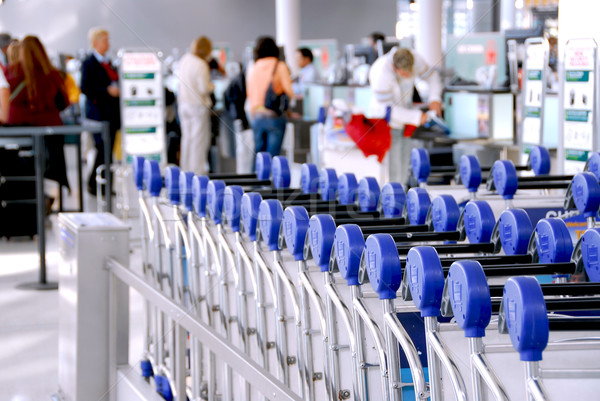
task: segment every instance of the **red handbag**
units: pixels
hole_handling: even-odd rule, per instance
[[[385,119],[369,119],[361,114],[353,114],[350,122],[345,125],[345,131],[356,144],[366,157],[372,155],[376,155],[380,164],[391,146],[391,128]]]

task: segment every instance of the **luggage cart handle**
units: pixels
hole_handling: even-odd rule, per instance
[[[155,237],[155,231],[154,231],[149,211],[148,206],[142,194],[140,194],[139,201],[140,209],[142,210],[142,214],[145,222],[146,228],[148,231],[150,241],[153,241]]]
[[[215,260],[219,260],[219,256],[217,248],[212,237],[209,232],[207,227],[206,224],[202,224],[203,237],[205,238],[206,242],[210,248],[211,252],[212,253]],[[221,273],[221,271],[222,265],[221,267],[219,262],[214,264],[217,266],[217,273],[220,277]]]
[[[191,231],[193,236],[196,240],[200,248],[201,254],[205,255],[206,251],[206,250],[204,246],[204,241],[200,232],[194,221],[190,226],[191,226]]]
[[[237,249],[243,261],[247,268],[251,281],[253,289],[253,292],[255,300],[258,300],[258,290],[257,279],[252,268],[252,264],[249,256],[246,250],[241,242],[241,237],[238,232],[237,238],[238,237],[236,244]]]
[[[487,359],[484,354],[476,353],[471,355],[471,360],[473,365],[479,374],[483,379],[488,388],[492,393],[497,401],[510,401],[506,391],[503,387],[499,379],[495,373],[490,367]]]
[[[275,268],[283,283],[291,297],[292,306],[294,310],[294,314],[297,325],[301,325],[302,319],[299,301],[299,296],[296,288],[293,282],[286,271],[283,267],[280,260],[278,256],[278,251],[274,251],[274,262]]]
[[[347,306],[341,299],[340,295],[335,288],[332,283],[328,280],[325,285],[326,290],[330,300],[332,301],[343,321],[349,336],[350,348],[353,353],[356,352],[356,345],[354,331],[354,327],[352,323],[352,319],[349,310]]]
[[[230,264],[233,274],[235,287],[238,288],[239,286],[239,272],[233,256],[233,254],[229,245],[223,234],[222,228],[219,228],[218,236],[218,240]]]
[[[324,303],[320,295],[315,291],[310,279],[306,272],[300,272],[299,275],[300,281],[316,308],[319,318],[320,325],[321,329],[321,333],[324,338],[328,337],[327,324],[325,314],[325,308]]]
[[[441,362],[447,372],[454,390],[456,401],[467,401],[467,396],[466,387],[463,379],[459,372],[458,368],[455,362],[449,357],[449,353],[445,346],[440,339],[437,332],[431,332],[427,332],[427,343],[431,345],[431,350],[433,350],[435,354]]]
[[[368,312],[364,303],[361,298],[353,297],[353,307],[358,313],[361,319],[368,328],[375,343],[376,349],[378,355],[382,376],[383,377],[388,377],[388,366],[387,355],[385,349],[385,341],[382,333],[379,327],[373,318]],[[389,387],[383,382],[383,392],[384,396],[383,399],[389,399]]]
[[[260,253],[256,251],[255,256],[256,261],[260,269],[262,270],[271,292],[273,303],[276,306],[278,298],[273,279],[273,273],[266,263],[264,259]]]
[[[532,397],[534,401],[549,401],[550,399],[542,382],[538,377],[529,377],[526,384],[528,392],[528,394]]]
[[[408,361],[413,379],[413,382],[415,394],[417,400],[426,400],[430,395],[427,390],[426,385],[423,368],[415,346],[413,342],[395,313],[385,313],[384,318],[385,324],[389,327],[399,343]]]
[[[155,215],[157,216],[157,219],[159,223],[160,229],[161,232],[165,242],[165,246],[170,249],[173,245],[170,238],[168,234],[168,231],[165,222],[164,215],[163,215],[156,198],[155,197],[156,201],[152,207]]]

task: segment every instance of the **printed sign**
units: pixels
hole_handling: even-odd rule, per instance
[[[524,79],[523,82],[523,143],[527,145],[537,145],[542,144],[543,126],[543,114],[546,83],[546,76],[545,71],[547,63],[548,51],[548,45],[546,40],[542,38],[531,38],[526,41],[526,55],[525,66],[523,74]]]
[[[594,118],[596,58],[597,44],[591,39],[580,39],[578,40],[569,40],[566,46],[565,56],[564,95],[563,103],[564,107],[563,125],[565,158],[565,173],[574,173],[582,171],[587,159],[588,152],[594,150]]]
[[[120,72],[121,98],[122,133],[124,160],[129,162],[132,155],[140,155],[166,163],[165,125],[164,114],[164,92],[162,80],[162,64],[156,53],[150,52],[125,51],[122,56]]]

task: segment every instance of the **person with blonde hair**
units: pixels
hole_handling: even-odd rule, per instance
[[[430,117],[419,108],[413,106],[413,96],[416,78],[428,83],[428,101],[429,109],[435,112],[438,116],[441,115],[441,97],[443,86],[438,72],[433,68],[417,53],[410,49],[394,47],[386,54],[376,60],[369,71],[369,79],[372,92],[369,108],[370,117],[377,118],[383,118],[386,114],[387,107],[391,108],[390,119],[389,123],[392,129],[392,145],[388,153],[388,157],[390,173],[390,181],[404,182],[408,177],[407,172],[409,168],[411,145],[410,140],[403,138],[409,134],[405,130],[405,126],[412,126],[417,127],[425,123]]]
[[[7,53],[6,53],[8,64],[15,63],[13,62],[18,62],[18,55],[19,49],[18,51],[19,45],[19,41],[15,39],[13,39],[13,40],[10,44],[7,49]]]
[[[211,96],[214,86],[210,79],[210,68],[207,61],[210,57],[212,50],[212,43],[207,37],[201,36],[193,41],[190,47],[190,51],[183,56],[179,62],[178,71],[178,108],[181,127],[181,143],[180,166],[184,171],[191,171],[199,175],[207,173],[207,159],[211,141],[210,111],[212,106]]]
[[[86,95],[85,117],[92,120],[108,122],[111,140],[109,144],[104,143],[100,134],[94,134],[94,140],[97,151],[95,161],[88,180],[88,192],[92,195],[96,195],[96,168],[103,164],[105,151],[112,155],[112,149],[116,134],[120,127],[120,105],[119,98],[118,73],[111,63],[107,55],[110,45],[108,32],[101,28],[92,28],[88,34],[92,50],[91,54],[83,61],[81,71],[81,92]]]

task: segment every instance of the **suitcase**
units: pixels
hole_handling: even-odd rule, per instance
[[[28,237],[33,238],[37,233],[36,198],[35,177],[35,161],[31,139],[15,139],[5,140],[5,143],[0,143],[0,237]]]

